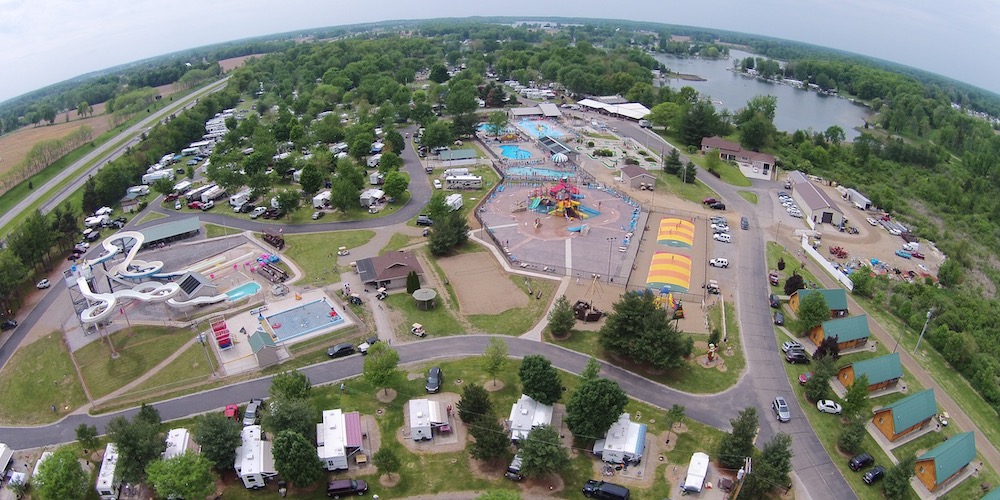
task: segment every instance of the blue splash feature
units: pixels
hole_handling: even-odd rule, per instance
[[[343,318],[338,314],[331,316],[332,307],[324,300],[319,299],[270,316],[265,318],[279,341],[287,341],[291,339],[331,327],[344,322]]]
[[[225,292],[230,302],[238,300],[247,296],[255,295],[261,289],[261,285],[255,282],[249,282]]]
[[[545,123],[526,119],[522,119],[518,123],[519,128],[530,135],[537,139],[539,136],[546,136],[554,138],[558,138],[565,135],[563,131]]]
[[[516,167],[508,167],[505,171],[507,175],[523,176],[528,177],[540,178],[557,180],[566,177],[575,177],[575,173],[566,171],[540,167],[514,166]]]
[[[489,123],[482,123],[476,128],[481,132],[492,135],[494,135],[493,125],[492,127]],[[504,127],[499,130],[496,135],[511,133],[514,131],[509,127]]]
[[[500,147],[502,155],[507,158],[512,159],[519,160],[528,159],[532,157],[531,151],[523,150],[517,145],[501,145]]]

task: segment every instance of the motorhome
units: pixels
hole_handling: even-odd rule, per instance
[[[449,176],[445,177],[445,189],[478,189],[482,187],[482,176],[471,176],[467,175],[465,176]]]
[[[96,490],[101,500],[117,500],[121,484],[120,478],[116,475],[116,466],[118,458],[117,449],[115,443],[109,443],[106,448],[103,460],[100,468],[96,485]]]
[[[216,186],[206,191],[201,194],[201,199],[202,203],[206,203],[209,201],[215,200],[225,195],[227,190],[221,186]]]
[[[331,192],[328,190],[320,193],[313,197],[312,202],[314,208],[319,209],[327,208],[330,204],[331,196]]]
[[[127,189],[127,193],[132,193],[136,194],[140,196],[144,196],[149,194],[150,190],[149,186],[143,185],[138,186],[132,186]]]
[[[444,177],[453,176],[469,176],[469,168],[450,168],[444,171]]]
[[[247,489],[257,489],[265,487],[267,480],[277,476],[271,446],[271,441],[264,440],[261,426],[257,425],[243,427],[241,434],[241,446],[237,447],[234,467],[238,475]]]
[[[237,207],[242,205],[249,201],[251,198],[252,193],[250,189],[245,189],[229,197],[229,204],[234,207]]]
[[[142,178],[142,183],[148,185],[155,183],[158,179],[167,179],[173,181],[174,179],[174,174],[173,170],[166,169],[144,174]]]
[[[201,194],[217,186],[215,184],[208,184],[188,191],[183,195],[187,201],[193,201],[198,200],[199,202],[201,198]]]

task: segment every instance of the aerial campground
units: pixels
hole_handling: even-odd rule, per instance
[[[74,78],[0,104],[0,499],[297,498],[528,499],[951,499],[1000,498],[1000,361],[998,288],[1000,95],[929,72],[807,44],[708,28],[602,19],[482,17],[358,24],[269,35],[186,50]]]

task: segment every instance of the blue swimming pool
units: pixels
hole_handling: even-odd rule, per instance
[[[522,150],[519,146],[515,145],[501,145],[500,147],[502,155],[507,158],[520,160],[532,158],[531,152],[526,150]]]
[[[554,138],[558,138],[565,135],[563,131],[555,127],[545,123],[526,119],[523,119],[517,123],[522,130],[536,138],[543,136],[548,136]]]
[[[564,177],[574,177],[575,173],[571,172],[540,167],[518,166],[513,167],[508,167],[505,171],[507,175],[521,176],[552,179],[560,179]]]
[[[287,341],[294,338],[328,328],[344,322],[343,318],[323,299],[317,299],[265,318],[280,341]]]
[[[255,282],[248,282],[224,293],[229,297],[227,301],[234,301],[258,293],[262,286]]]
[[[494,131],[492,126],[488,123],[481,123],[477,128],[478,130],[487,134],[494,135],[498,135],[506,133],[513,132],[513,131],[510,127],[506,127],[502,128],[498,131]]]

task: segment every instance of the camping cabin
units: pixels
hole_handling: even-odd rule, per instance
[[[323,421],[317,425],[316,431],[317,447],[317,453],[325,469],[330,471],[348,469],[348,458],[362,449],[362,435],[360,413],[356,412],[345,413],[340,409],[323,411]]]
[[[918,457],[914,468],[915,474],[922,484],[931,492],[935,491],[951,479],[961,474],[976,456],[976,448],[973,432],[965,432],[951,437],[923,455]]]
[[[508,426],[511,436],[511,440],[515,442],[526,437],[536,427],[551,425],[553,410],[552,406],[539,403],[527,395],[522,394],[519,400],[513,404],[510,415],[508,419]]]
[[[238,475],[247,489],[256,489],[263,488],[267,479],[275,477],[277,473],[274,463],[271,447],[271,442],[263,439],[263,432],[260,425],[244,426],[241,432],[241,445],[236,450],[236,456],[234,467]]]
[[[447,424],[447,420],[439,402],[426,399],[414,399],[409,401],[410,434],[412,439],[416,441],[428,440],[432,439],[432,429]]]
[[[695,452],[692,456],[684,482],[680,488],[686,492],[700,492],[704,485],[707,476],[710,460],[708,455],[702,452]]]
[[[644,451],[647,425],[631,422],[629,413],[622,413],[617,422],[613,423],[607,432],[605,438],[596,440],[594,445],[593,452],[601,457],[604,462],[615,463],[640,463]]]
[[[863,376],[867,377],[869,393],[893,387],[897,384],[903,373],[899,353],[892,353],[887,355],[856,362],[840,368],[838,372],[838,379],[845,388],[851,387],[857,379]]]
[[[937,413],[937,408],[933,389],[927,389],[898,400],[874,411],[872,422],[879,431],[890,441],[895,441],[910,434],[926,427],[934,418]]]
[[[115,443],[109,443],[106,448],[101,466],[98,475],[96,486],[96,490],[101,500],[116,500],[122,483],[116,474],[116,465],[118,457]]]
[[[851,348],[867,346],[870,333],[866,315],[841,318],[826,321],[810,330],[809,336],[813,343],[818,346],[827,337],[836,338],[839,351],[843,351]]]
[[[794,312],[798,313],[799,304],[801,299],[813,293],[817,293],[823,296],[830,311],[830,318],[840,318],[848,316],[848,309],[846,291],[843,289],[801,289],[792,293],[789,299],[789,305]]]

